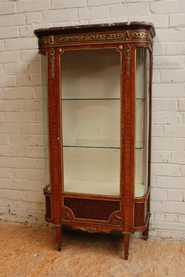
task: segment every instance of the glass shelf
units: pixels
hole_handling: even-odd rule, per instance
[[[112,147],[100,146],[96,146],[90,145],[92,146],[83,146],[85,145],[80,146],[76,146],[72,145],[74,146],[67,145],[63,145],[63,147],[67,147],[71,148],[69,147],[83,148],[100,148],[104,149],[102,148],[107,149],[120,149],[120,147],[114,147],[110,146]]]
[[[136,97],[136,101],[140,101],[139,100],[143,101],[147,99],[146,97]]]
[[[106,101],[106,100],[110,101],[115,100],[119,100],[120,102],[120,98],[63,98],[60,100],[65,101],[70,100],[68,101],[72,100],[70,101],[77,101],[75,100],[79,101],[79,100],[83,101],[87,100],[86,101],[90,100],[91,101],[95,100],[95,101],[99,100],[97,101]]]
[[[64,139],[63,142],[63,147],[71,147],[88,148],[106,148],[120,149],[120,145],[119,147],[120,141],[116,140],[114,141],[96,140],[88,140],[70,139]]]

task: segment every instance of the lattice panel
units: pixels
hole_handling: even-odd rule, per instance
[[[73,211],[75,217],[78,218],[93,219],[100,220],[104,220],[108,221],[110,215],[114,212],[120,210],[120,202],[118,201],[113,201],[99,200],[89,199],[73,198],[69,198],[65,197],[64,200],[64,206],[68,207],[69,208]]]
[[[137,227],[141,227],[145,225],[147,220],[147,203],[148,205],[147,201],[143,203],[135,203],[135,211],[134,226]]]
[[[45,200],[46,206],[46,218],[49,218],[50,220],[51,216],[51,200],[50,196],[45,196],[45,198],[46,202]]]

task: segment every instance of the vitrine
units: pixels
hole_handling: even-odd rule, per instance
[[[151,23],[141,22],[105,24],[39,29],[33,31],[38,38],[39,48],[41,56],[43,88],[43,114],[46,184],[44,191],[46,203],[46,221],[51,222],[55,225],[58,250],[60,251],[62,246],[62,226],[67,226],[92,233],[118,231],[123,234],[124,242],[124,258],[128,259],[130,233],[141,231],[144,237],[148,236],[150,208],[150,160],[151,138],[151,97],[153,36],[155,36],[155,29]]]

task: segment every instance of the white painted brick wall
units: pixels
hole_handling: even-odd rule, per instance
[[[156,30],[156,36],[154,40],[153,104],[152,160],[151,220],[150,236],[180,239],[185,239],[185,0],[179,0],[88,0],[41,0],[23,0],[19,1],[9,0],[2,0],[0,4],[0,156],[0,219],[15,222],[27,222],[31,224],[44,225],[45,206],[42,191],[44,183],[42,137],[41,96],[40,63],[37,47],[37,40],[33,33],[34,29],[56,26],[63,26],[79,24],[106,23],[125,21],[148,21],[154,23]]]

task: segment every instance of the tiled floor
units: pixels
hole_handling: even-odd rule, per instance
[[[65,231],[63,239],[63,248],[61,252],[56,251],[55,232],[52,228],[48,228],[30,227],[22,225],[5,224],[0,222],[0,277],[42,277],[46,276],[51,277],[98,277],[161,277],[165,276],[176,277],[185,277],[185,242],[149,239],[148,241],[132,237],[130,243],[130,251],[129,260],[125,261],[122,257],[122,236],[105,235],[97,234],[92,234],[77,232]]]

